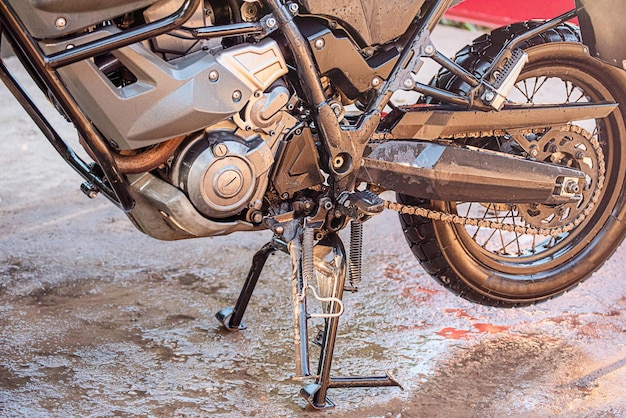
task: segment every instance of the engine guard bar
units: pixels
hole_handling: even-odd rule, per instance
[[[163,34],[179,27],[189,20],[198,8],[202,0],[185,0],[178,10],[173,14],[159,20],[130,29],[124,31],[117,34],[63,51],[48,56],[45,60],[49,68],[53,69],[57,69],[70,64],[142,41]]]
[[[0,58],[0,78],[11,92],[51,144],[55,149],[69,165],[83,177],[88,183],[93,185],[119,207],[123,204],[118,200],[116,194],[111,188],[103,179],[93,172],[91,167],[80,158],[74,151],[60,136],[35,105],[8,70],[3,61]]]
[[[106,38],[49,56],[44,55],[36,40],[30,35],[9,4],[3,0],[0,4],[0,17],[9,40],[14,48],[18,48],[17,56],[24,60],[22,62],[29,72],[36,74],[35,78],[40,86],[44,85],[67,117],[73,121],[80,135],[85,138],[92,155],[102,170],[107,182],[101,177],[95,175],[71,150],[50,127],[23,90],[8,73],[4,67],[2,71],[3,79],[7,83],[22,105],[55,148],[70,165],[113,202],[126,212],[131,211],[135,203],[126,180],[116,164],[105,140],[78,106],[61,81],[55,70],[59,68],[108,51],[126,46],[172,30],[180,26],[191,17],[200,4],[201,0],[185,0],[178,10],[173,14],[157,21],[134,28]]]

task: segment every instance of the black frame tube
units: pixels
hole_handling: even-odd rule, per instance
[[[102,170],[108,182],[96,177],[59,136],[41,114],[3,64],[1,69],[2,77],[16,97],[55,148],[70,165],[108,197],[114,203],[124,211],[129,213],[133,208],[135,203],[130,191],[128,183],[116,164],[106,141],[79,107],[59,77],[55,69],[156,36],[181,26],[193,15],[202,0],[186,0],[176,13],[152,23],[135,28],[68,50],[47,56],[41,50],[36,40],[29,33],[6,0],[1,0],[0,5],[0,17],[10,42],[27,70],[35,80],[44,93],[49,92],[69,119],[73,122],[79,133],[87,142],[91,155]]]
[[[262,33],[264,30],[263,24],[259,22],[245,22],[243,23],[237,23],[225,25],[207,27],[190,30],[193,36],[200,39],[222,37],[229,37]]]
[[[462,67],[450,59],[440,52],[436,51],[434,55],[430,58],[437,63],[450,71],[472,87],[477,87],[481,82],[475,78],[475,76],[470,73]]]
[[[412,90],[418,92],[427,96],[431,96],[440,100],[447,103],[461,106],[469,108],[473,104],[470,98],[468,97],[458,95],[445,90],[421,83],[416,83]]]
[[[68,50],[58,52],[45,57],[46,68],[57,69],[76,62],[139,42],[143,41],[170,31],[179,27],[190,19],[200,4],[202,0],[186,0],[175,13],[171,15],[151,23],[145,24],[107,37],[103,39],[93,41]]]
[[[83,161],[62,139],[39,110],[16,80],[10,73],[2,60],[0,60],[0,78],[11,92],[51,144],[62,157],[73,168],[87,181],[94,185],[110,199],[117,203],[115,193],[111,188],[92,172],[88,164]]]
[[[317,73],[317,67],[308,43],[293,20],[293,17],[287,7],[282,4],[281,0],[265,0],[264,2],[269,9],[274,15],[280,28],[287,40],[291,51],[296,62],[296,69],[304,92],[310,103],[316,107],[320,107],[327,101],[324,92],[320,79]]]

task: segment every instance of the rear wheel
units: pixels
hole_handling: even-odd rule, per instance
[[[551,236],[504,231],[496,228],[469,226],[437,221],[416,215],[402,214],[400,218],[404,233],[412,251],[428,273],[450,290],[470,300],[483,304],[506,307],[532,304],[558,295],[576,285],[598,269],[619,245],[626,231],[623,220],[625,210],[623,189],[626,172],[626,144],[625,108],[621,107],[603,120],[577,121],[560,129],[529,135],[525,139],[537,143],[537,153],[532,156],[539,160],[576,167],[586,174],[587,179],[581,203],[555,206],[534,204],[518,205],[431,201],[400,195],[397,199],[402,203],[429,208],[468,217],[532,228],[553,228],[577,224],[572,230]],[[626,83],[624,73],[587,56],[571,26],[562,26],[524,44],[529,60],[508,99],[518,103],[620,102],[626,98]],[[478,75],[485,71],[503,41],[533,24],[519,24],[500,29],[480,38],[457,55],[457,62]],[[524,150],[511,136],[469,139],[467,145],[527,156]],[[461,92],[468,88],[460,79],[443,72],[436,80],[437,86]]]

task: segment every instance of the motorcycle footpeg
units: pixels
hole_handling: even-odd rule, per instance
[[[384,209],[384,200],[374,193],[368,190],[363,190],[350,193],[346,192],[341,193],[338,198],[338,202],[342,211],[352,218],[359,219],[366,217],[370,217],[381,213]]]
[[[318,409],[323,409],[332,408],[336,406],[330,399],[326,398],[325,399],[324,403],[316,403],[315,399],[317,392],[321,389],[321,385],[315,383],[311,383],[300,390],[300,394],[313,408]]]
[[[481,98],[486,104],[497,110],[501,109],[514,86],[517,79],[528,60],[528,55],[520,49],[513,50],[503,66],[497,70],[492,85],[495,89],[487,89]]]
[[[247,327],[243,322],[237,325],[231,325],[230,320],[234,312],[234,308],[229,307],[221,310],[215,314],[216,319],[229,331],[237,331],[246,329]]]

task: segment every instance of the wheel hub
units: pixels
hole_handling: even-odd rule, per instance
[[[574,221],[581,213],[590,201],[599,184],[599,180],[601,171],[600,158],[591,140],[591,135],[581,128],[569,125],[559,130],[553,129],[538,138],[532,147],[537,160],[569,167],[581,170],[586,175],[582,186],[575,182],[562,184],[564,191],[581,196],[580,200],[574,202],[558,205],[548,205],[536,203],[530,204],[521,204],[517,206],[519,214],[528,225],[537,228],[554,228],[566,225]]]

